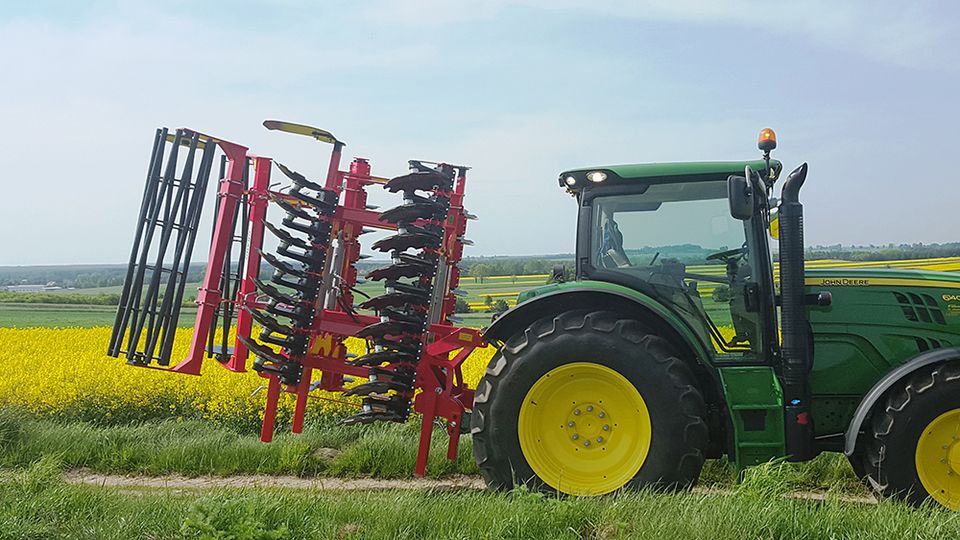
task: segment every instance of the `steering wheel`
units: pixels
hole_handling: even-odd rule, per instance
[[[705,258],[709,261],[715,260],[725,262],[734,261],[741,259],[747,252],[746,246],[741,246],[741,247],[711,254]]]

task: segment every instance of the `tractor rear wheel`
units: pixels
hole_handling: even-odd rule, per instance
[[[960,397],[960,362],[951,362],[924,369],[913,375],[904,383],[894,388],[872,417],[872,436],[867,443],[866,465],[869,483],[882,495],[903,498],[914,504],[920,504],[929,499],[951,509],[960,509]]]
[[[651,333],[640,323],[609,312],[570,312],[539,321],[509,340],[491,362],[477,389],[471,421],[475,457],[489,488],[509,489],[520,483],[533,489],[575,495],[600,495],[624,488],[656,487],[671,488],[691,486],[699,476],[708,439],[704,401],[691,372],[667,341]]]

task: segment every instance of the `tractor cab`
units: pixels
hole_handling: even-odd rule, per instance
[[[577,240],[577,279],[619,284],[646,294],[667,307],[694,329],[703,345],[720,358],[734,360],[742,358],[761,359],[772,346],[776,327],[763,321],[775,319],[769,311],[773,303],[760,300],[773,295],[773,277],[767,231],[769,225],[766,212],[741,221],[731,216],[728,198],[728,178],[749,169],[765,177],[777,177],[781,168],[780,162],[750,161],[625,165],[564,171],[559,183],[577,198],[580,207]]]

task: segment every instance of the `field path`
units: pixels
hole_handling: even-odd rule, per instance
[[[199,477],[189,477],[178,475],[156,476],[132,476],[103,474],[82,470],[65,472],[64,478],[69,483],[119,488],[123,490],[162,489],[269,488],[286,488],[316,490],[427,490],[431,489],[452,490],[485,490],[484,481],[478,476],[456,475],[440,479],[422,478],[390,479],[358,478],[308,477],[260,475],[242,475],[218,477],[205,476]],[[785,494],[786,497],[815,501],[825,501],[828,495],[820,492],[798,491]],[[868,495],[864,496],[837,494],[833,498],[846,502],[865,504],[876,504],[878,499]],[[693,493],[724,496],[733,494],[732,490],[704,487],[694,487]]]
[[[400,489],[464,489],[481,490],[485,488],[481,477],[460,475],[439,479],[421,478],[395,479],[308,477],[262,475],[243,475],[219,477],[189,477],[178,475],[156,476],[131,476],[102,474],[81,470],[65,472],[65,480],[70,483],[135,489],[141,488],[196,489],[225,488],[251,488],[276,487],[321,490],[377,490]]]

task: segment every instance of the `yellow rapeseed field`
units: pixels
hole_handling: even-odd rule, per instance
[[[257,425],[261,419],[265,395],[254,391],[266,381],[251,370],[246,373],[229,372],[210,360],[199,377],[128,366],[122,360],[105,356],[110,328],[78,329],[35,328],[21,329],[0,328],[0,367],[5,375],[0,380],[0,404],[20,407],[35,414],[62,418],[116,422],[168,417],[200,417],[226,424],[248,427]],[[315,396],[338,401],[319,400],[310,405],[308,415],[350,413],[359,401],[342,398],[339,394],[313,392]],[[464,375],[471,385],[476,385],[493,353],[493,347],[476,351],[464,365]],[[177,335],[172,357],[176,359],[186,356],[191,331],[182,329]],[[287,419],[293,408],[293,396],[285,395],[280,404],[279,420]],[[364,345],[362,340],[351,338],[347,344],[351,352],[362,354]]]

